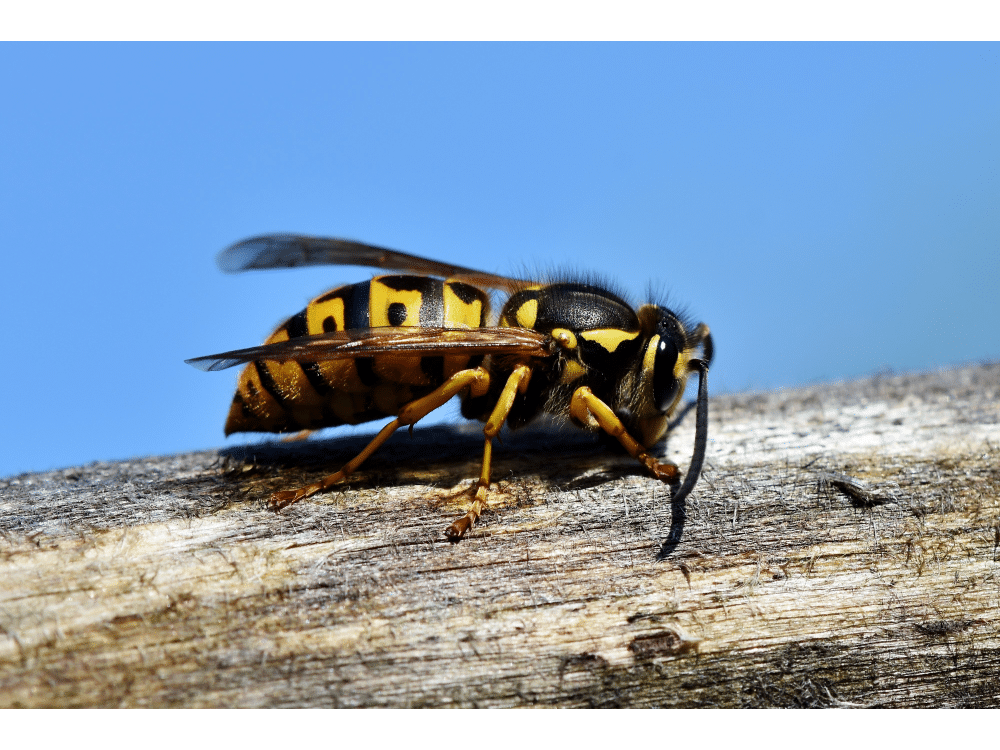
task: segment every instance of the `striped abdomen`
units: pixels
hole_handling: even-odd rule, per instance
[[[310,363],[255,361],[242,370],[225,428],[226,435],[236,432],[289,432],[363,422],[396,415],[403,405],[432,391],[458,370],[470,366],[470,358],[461,356],[429,357],[384,355]],[[286,321],[266,340],[267,345],[306,335],[343,330],[390,326],[473,328],[486,325],[490,299],[485,291],[464,283],[414,275],[392,275],[338,288],[311,301],[305,309]]]

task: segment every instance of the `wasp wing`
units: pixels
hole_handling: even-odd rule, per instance
[[[313,362],[387,354],[432,356],[458,354],[469,356],[492,354],[513,354],[531,357],[546,357],[552,354],[552,340],[550,336],[525,328],[487,327],[470,329],[425,327],[386,327],[334,332],[298,337],[285,341],[185,360],[189,364],[203,371],[217,371],[258,360]]]
[[[465,280],[472,284],[510,291],[523,287],[526,282],[485,272],[445,263],[402,252],[350,240],[289,234],[271,234],[252,237],[234,244],[219,253],[217,263],[224,272],[231,273],[254,269],[286,268],[319,265],[354,265],[389,269]]]

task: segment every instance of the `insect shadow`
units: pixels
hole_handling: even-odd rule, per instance
[[[493,450],[499,482],[509,478],[529,478],[555,491],[572,491],[593,489],[627,476],[648,476],[613,440],[600,433],[595,434],[556,424],[542,423],[511,432],[505,429]],[[418,427],[411,433],[401,429],[345,483],[345,487],[368,488],[408,483],[432,467],[443,486],[456,484],[469,477],[469,464],[481,461],[483,436],[481,427],[471,424]],[[219,455],[230,479],[238,483],[257,483],[261,475],[285,472],[323,473],[349,460],[369,443],[370,434],[293,441],[272,440],[231,446],[220,450]],[[685,516],[685,502],[672,501],[670,530],[657,556],[660,561],[670,555],[681,541]],[[260,493],[266,497],[269,490],[261,486]]]
[[[400,429],[344,484],[362,486],[376,476],[376,483],[384,483],[391,475],[406,483],[408,475],[424,471],[429,465],[442,470],[442,474],[450,475],[449,466],[464,477],[468,475],[468,462],[480,462],[482,455],[482,429],[470,424],[418,427],[411,433]],[[616,451],[607,451],[596,436],[573,429],[563,429],[543,424],[501,434],[493,451],[501,479],[509,465],[517,464],[517,475],[525,473],[562,488],[576,480],[602,456]],[[219,450],[219,456],[233,475],[284,470],[324,471],[332,467],[338,467],[356,455],[371,439],[370,433],[353,436],[290,441],[265,441],[227,447]],[[631,473],[642,474],[641,467],[629,467],[610,466],[607,473],[593,479],[595,485]]]

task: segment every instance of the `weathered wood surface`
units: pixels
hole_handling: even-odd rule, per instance
[[[110,463],[0,479],[0,706],[999,706],[1000,697],[1000,365],[987,365],[768,393],[713,397],[709,458],[679,539],[666,488],[575,431],[506,435],[495,456],[498,505],[460,545],[447,543],[442,530],[459,511],[460,492],[477,473],[481,441],[467,428],[429,428],[398,436],[345,487],[275,515],[264,508],[266,493],[334,469],[364,443],[361,438],[237,449]],[[694,435],[690,417],[672,436],[668,454],[685,467]]]

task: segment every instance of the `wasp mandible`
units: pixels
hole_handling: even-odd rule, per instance
[[[223,250],[216,259],[224,271],[327,265],[358,265],[406,272],[339,287],[320,296],[277,328],[262,346],[186,360],[197,368],[214,372],[244,363],[225,427],[226,436],[236,432],[292,432],[392,418],[362,451],[337,472],[300,488],[272,493],[268,505],[278,510],[331,487],[352,473],[400,427],[412,425],[458,395],[463,417],[484,422],[485,442],[481,472],[469,510],[446,529],[447,537],[458,540],[471,528],[486,506],[491,473],[492,443],[504,423],[514,430],[544,413],[567,418],[579,427],[611,435],[656,478],[676,486],[681,476],[676,465],[659,461],[648,452],[664,436],[691,373],[699,373],[694,452],[686,475],[673,497],[675,503],[685,499],[698,481],[706,450],[708,423],[707,374],[714,350],[708,325],[692,323],[662,305],[646,304],[636,310],[618,294],[593,281],[538,282],[495,275],[350,240],[273,233],[246,239]],[[495,322],[490,315],[490,295],[484,288],[509,294]]]

